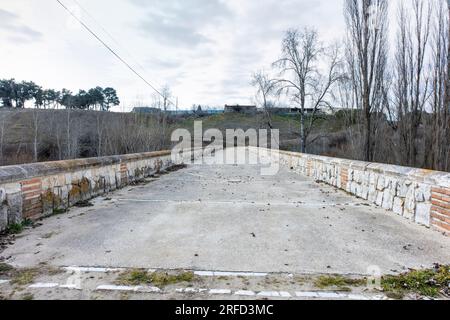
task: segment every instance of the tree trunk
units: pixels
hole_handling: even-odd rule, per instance
[[[306,153],[306,145],[305,130],[305,126],[304,111],[302,107],[301,118],[301,125],[300,132],[301,138],[300,136],[301,153]]]
[[[366,162],[368,162],[372,161],[371,150],[372,141],[371,136],[371,114],[370,109],[366,109],[365,116],[365,127],[366,125],[365,132],[365,153],[364,157]]]
[[[301,89],[302,89],[300,95],[301,95],[300,100],[301,98],[301,126],[300,130],[301,140],[301,153],[306,153],[306,145],[305,126],[305,108],[306,98],[305,100],[306,95],[304,86],[302,86]]]

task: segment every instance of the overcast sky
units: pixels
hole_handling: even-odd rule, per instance
[[[315,25],[324,41],[340,40],[343,36],[344,22],[342,11],[343,0],[76,0],[87,12],[79,8],[74,0],[61,0],[150,81],[159,87],[167,83],[179,100],[180,108],[189,108],[193,104],[220,106],[226,104],[251,102],[255,91],[249,84],[252,72],[262,68],[269,68],[271,63],[279,57],[281,40],[285,29]],[[58,4],[56,0],[0,0],[0,78],[15,78],[19,80],[31,80],[47,88],[68,88],[74,91],[97,86],[116,88],[122,101],[121,109],[126,110],[135,106],[149,104],[153,93],[143,82],[134,75],[71,18]],[[101,26],[116,39],[117,44],[105,33]]]

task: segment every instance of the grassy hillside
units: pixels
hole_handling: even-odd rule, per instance
[[[184,128],[193,132],[194,121],[202,121],[204,130],[215,128],[224,132],[228,129],[269,129],[268,118],[263,114],[250,115],[238,114],[220,114],[202,117],[189,116],[185,117],[172,117],[164,119],[156,115],[88,111],[48,110],[13,110],[1,109],[0,114],[0,157],[2,165],[32,162],[36,159],[42,161],[101,156],[159,150],[171,147],[170,137],[173,130],[179,128]],[[339,144],[345,144],[344,122],[337,118],[327,116],[318,120],[310,137],[314,142],[310,145],[309,152],[332,155],[343,155],[336,150],[340,148]],[[280,145],[282,149],[293,151],[299,151],[300,123],[299,117],[291,116],[271,115],[272,128],[280,130]]]

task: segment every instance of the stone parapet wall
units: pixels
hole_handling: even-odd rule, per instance
[[[97,158],[38,163],[0,167],[0,231],[6,230],[7,226],[16,223],[20,223],[25,220],[34,220],[60,212],[64,211],[75,204],[109,192],[141,180],[158,172],[174,165],[172,161],[170,151],[157,152]],[[203,151],[198,151],[183,152],[175,162],[178,164],[197,156]]]
[[[280,151],[279,156],[280,164],[316,180],[334,186],[360,198],[370,201],[378,206],[395,213],[408,219],[446,234],[450,236],[450,173],[441,172],[404,167],[382,164],[372,163],[325,157],[296,153]]]

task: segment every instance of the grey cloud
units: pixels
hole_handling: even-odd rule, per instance
[[[132,0],[133,3],[143,8],[148,10],[145,15],[145,19],[138,24],[138,27],[144,35],[148,36],[165,44],[181,46],[195,46],[211,41],[201,33],[202,29],[210,25],[219,23],[231,15],[227,6],[221,0],[174,0],[170,1],[150,0]]]
[[[173,69],[181,67],[183,65],[183,61],[179,59],[168,58],[164,58],[152,57],[153,58],[145,60],[145,65],[151,68],[166,69]]]
[[[1,9],[0,10],[0,29],[8,33],[8,39],[13,42],[22,43],[39,40],[43,35],[39,32],[21,23],[18,16],[11,12]]]

